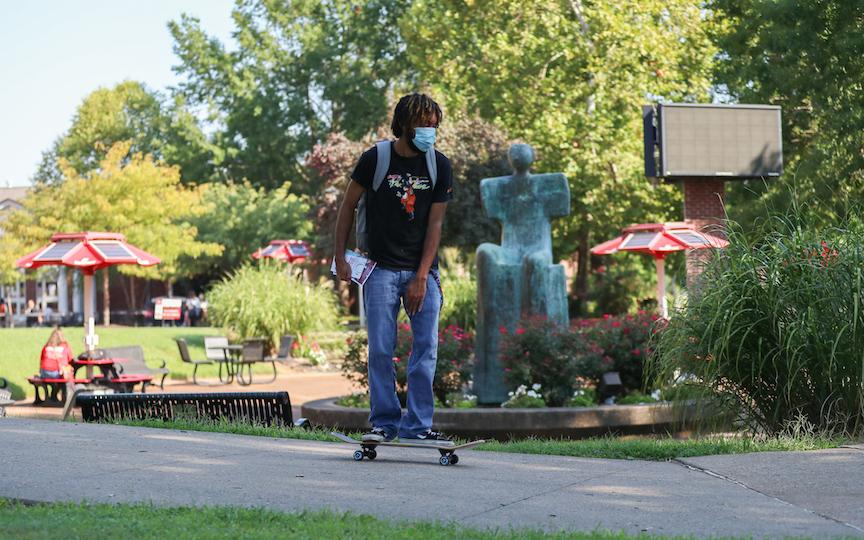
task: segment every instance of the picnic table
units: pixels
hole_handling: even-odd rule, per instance
[[[238,363],[241,361],[243,349],[243,345],[239,344],[226,344],[222,345],[213,345],[210,348],[222,351],[224,356],[224,363],[226,367],[226,376],[224,380],[222,378],[220,369],[220,381],[229,384],[233,381],[237,372]]]
[[[109,390],[115,392],[124,393],[133,392],[136,384],[149,383],[153,380],[152,375],[140,374],[125,374],[119,373],[118,366],[130,360],[123,358],[109,356],[104,350],[97,349],[93,351],[83,353],[71,361],[73,372],[73,379],[32,377],[27,379],[35,388],[34,405],[47,405],[62,406],[67,399],[67,390],[69,385],[78,391],[99,390]],[[76,374],[83,366],[86,376],[80,377]],[[100,373],[94,373],[94,367],[99,369]]]

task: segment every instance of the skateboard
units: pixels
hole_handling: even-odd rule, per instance
[[[366,442],[357,440],[338,432],[331,432],[331,435],[346,443],[360,445],[361,449],[354,452],[353,457],[355,461],[360,461],[365,458],[373,460],[377,457],[376,446],[388,446],[435,449],[440,452],[439,464],[443,466],[456,465],[459,461],[459,457],[455,453],[456,450],[474,447],[487,441],[484,440],[478,440],[454,446],[435,444],[430,444],[403,442]]]

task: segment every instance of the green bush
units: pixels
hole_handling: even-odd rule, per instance
[[[818,429],[861,433],[864,429],[864,303],[864,237],[859,226],[815,231],[795,217],[773,220],[770,231],[751,241],[734,222],[729,227],[730,246],[717,252],[701,276],[700,285],[681,312],[673,314],[666,330],[660,335],[650,368],[660,385],[680,380],[706,389],[741,412],[751,428],[777,433],[801,416]]]
[[[548,406],[541,394],[542,386],[536,383],[529,389],[526,385],[521,385],[514,390],[508,393],[508,400],[500,405],[505,408],[542,408]]]
[[[476,330],[477,304],[477,283],[472,275],[458,274],[450,272],[442,271],[441,275],[442,287],[444,294],[444,301],[441,312],[440,326],[456,325],[466,331],[472,332]]]
[[[306,281],[299,272],[286,270],[286,266],[265,261],[258,264],[249,264],[239,269],[212,288],[208,294],[209,314],[214,324],[225,327],[230,332],[240,338],[262,337],[268,340],[271,348],[276,348],[281,335],[290,334],[298,337],[313,330],[327,330],[336,327],[338,319],[338,309],[335,296],[327,287],[313,285]]]

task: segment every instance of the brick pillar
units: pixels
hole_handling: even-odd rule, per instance
[[[712,234],[721,238],[726,238],[724,220],[725,180],[689,178],[683,180],[684,198],[684,217],[686,224],[696,230]],[[705,263],[711,255],[711,249],[689,251],[686,256],[687,276],[688,286],[692,285],[696,277],[700,274]]]

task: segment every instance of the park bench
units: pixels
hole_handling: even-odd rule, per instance
[[[165,360],[161,360],[161,366],[157,368],[151,368],[145,363],[143,348],[134,344],[133,346],[110,347],[102,349],[107,356],[125,360],[114,365],[118,376],[111,381],[121,386],[125,384],[133,386],[140,382],[142,392],[146,392],[148,384],[157,384],[152,382],[156,376],[161,375],[158,385],[160,389],[164,389],[164,381],[169,373]]]
[[[70,383],[88,385],[93,384],[95,380],[103,378],[101,375],[96,375],[92,378],[76,378],[72,380],[65,378],[44,378],[36,376],[28,377],[27,381],[34,386],[35,395],[33,405],[38,406],[44,405],[62,407],[66,400],[67,385]]]
[[[221,393],[189,393],[82,395],[77,397],[77,403],[81,408],[82,417],[86,422],[109,421],[128,419],[142,420],[149,419],[157,419],[165,421],[176,419],[241,422],[259,425],[277,425],[294,426],[290,400],[287,392],[277,392]],[[305,419],[299,419],[297,425],[306,425]]]

